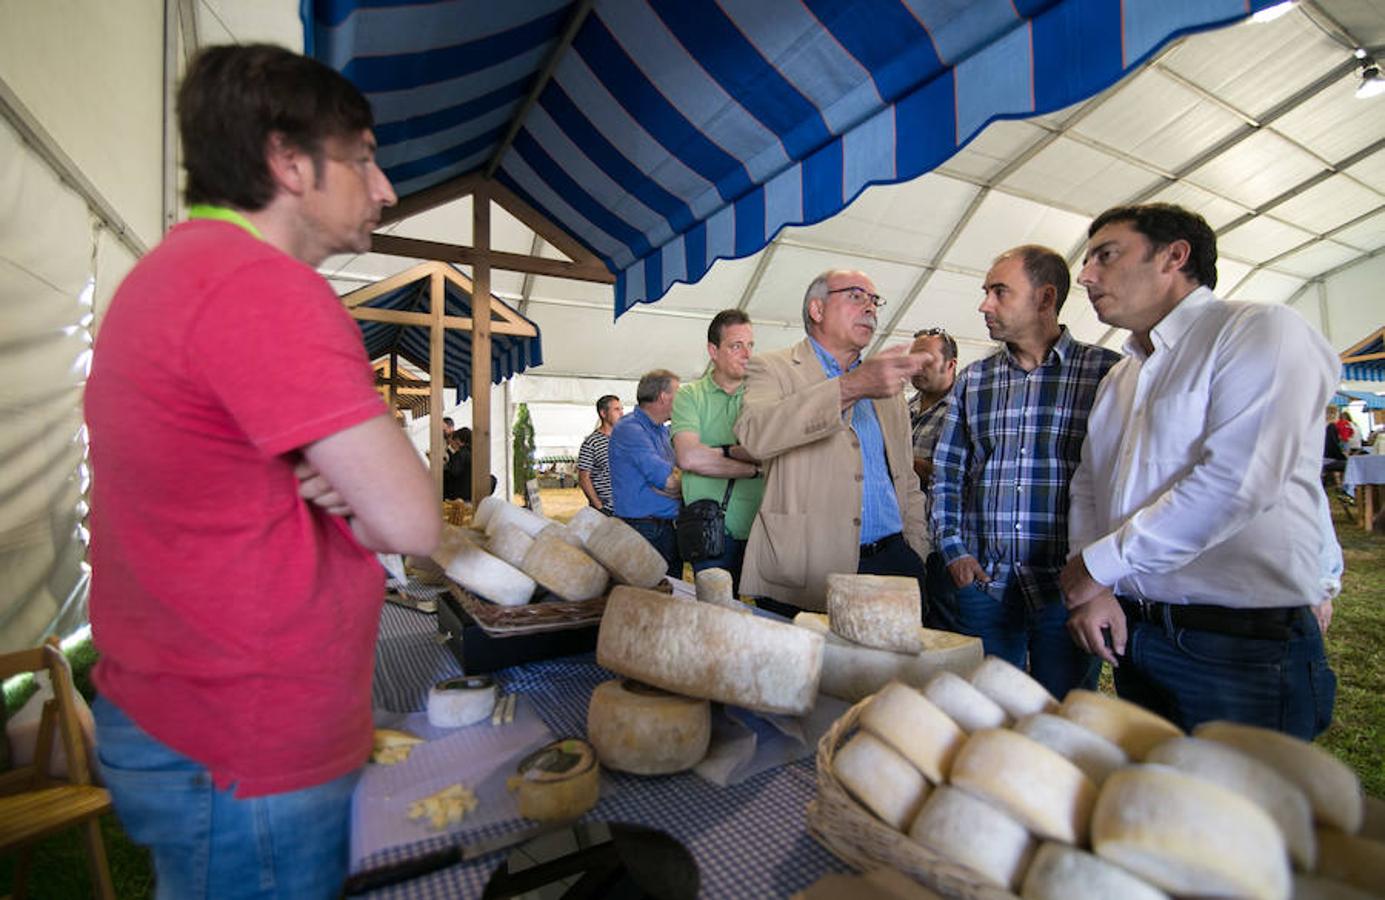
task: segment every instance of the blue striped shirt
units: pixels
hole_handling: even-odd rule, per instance
[[[857,437],[863,464],[863,481],[860,543],[865,544],[902,532],[903,526],[896,495],[885,455],[884,437],[871,399],[862,399],[853,404],[851,426]],[[845,373],[834,357],[810,336],[809,341],[828,378],[838,377]],[[850,367],[854,368],[861,363],[860,358]]]
[[[1058,597],[1057,575],[1066,561],[1068,546],[1069,483],[1079,462],[1089,414],[1099,382],[1121,355],[1109,350],[1077,342],[1065,327],[1040,366],[1027,373],[1005,348],[969,366],[958,375],[951,394],[948,414],[935,448],[932,488],[932,522],[935,544],[947,563],[972,555],[993,580],[986,589],[998,599],[1015,582],[1031,609]]]

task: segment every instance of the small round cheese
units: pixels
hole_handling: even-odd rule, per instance
[[[485,529],[487,535],[492,535],[499,526],[506,523],[512,524],[534,537],[551,523],[550,520],[528,509],[508,503],[501,503],[487,519]]]
[[[1170,900],[1165,893],[1124,869],[1082,850],[1054,842],[1045,842],[1039,848],[1025,876],[1021,893],[1022,900]]]
[[[874,694],[891,681],[898,681],[921,690],[938,671],[950,671],[966,678],[982,660],[982,642],[974,637],[920,627],[918,631],[924,648],[919,654],[905,654],[861,646],[830,632],[827,615],[803,611],[793,618],[794,625],[823,634],[825,641],[820,686],[821,692],[853,703]]]
[[[924,687],[923,694],[965,731],[974,732],[982,729],[1003,727],[1009,722],[1005,711],[964,679],[950,671],[938,672]]]
[[[466,543],[455,548],[455,552],[446,568],[447,576],[483,599],[504,606],[517,606],[527,604],[532,597],[537,585],[532,578],[500,559],[473,545]]]
[[[861,727],[880,738],[908,760],[936,785],[946,778],[956,752],[966,739],[965,733],[941,710],[918,691],[895,681],[884,687],[867,705],[860,718]]]
[[[584,506],[575,513],[567,523],[567,528],[582,541],[584,546],[588,538],[598,525],[607,520],[608,516],[590,506]]]
[[[517,568],[521,568],[525,555],[533,544],[534,538],[514,524],[508,522],[498,526],[491,535],[486,548],[494,556]]]
[[[496,702],[496,686],[489,676],[464,676],[439,683],[430,689],[427,704],[427,714],[430,725],[442,728],[454,728],[467,726],[484,720],[491,716]]]
[[[986,800],[1015,818],[1040,837],[1071,844],[1086,842],[1091,813],[1097,794],[1096,786],[1073,764],[1042,744],[1012,731],[997,729],[985,729],[972,734],[956,754],[949,777],[950,783]]]
[[[509,505],[502,497],[491,495],[480,500],[475,509],[472,521],[472,527],[480,529],[485,529],[489,519],[501,505]]]
[[[1169,738],[1183,736],[1182,730],[1164,718],[1131,702],[1088,690],[1073,689],[1064,699],[1059,709],[1060,715],[1115,743],[1133,760],[1143,760],[1147,752],[1154,746]]]
[[[834,573],[826,576],[826,603],[831,631],[854,643],[895,652],[915,654],[923,650],[918,631],[921,621],[921,596],[918,579],[909,577]]]
[[[750,612],[749,607],[737,600],[733,591],[733,579],[731,573],[722,568],[712,567],[696,572],[694,578],[696,597],[698,601],[710,603],[743,612]]]
[[[584,549],[584,543],[580,536],[563,524],[554,522],[544,527],[535,537],[545,535],[554,537],[571,546],[578,549]]]
[[[656,549],[641,535],[626,523],[616,518],[608,518],[598,524],[586,540],[587,551],[609,571],[618,582],[642,588],[652,588],[663,580],[667,570],[667,563]]]
[[[616,679],[602,683],[593,691],[587,715],[587,734],[602,764],[611,769],[642,775],[661,775],[684,771],[693,767],[706,756],[711,736],[710,702],[670,693],[635,682]]]
[[[1110,741],[1067,719],[1046,712],[1024,717],[1015,724],[1014,730],[1043,744],[1074,764],[1099,787],[1110,774],[1128,763],[1129,759],[1119,747]]]
[[[999,705],[1013,720],[1032,714],[1057,711],[1058,702],[1039,682],[1007,661],[997,656],[988,656],[972,674],[970,680],[975,687]]]
[[[593,808],[599,798],[599,770],[594,750],[588,742],[578,739],[568,738],[552,742],[524,758],[519,765],[510,785],[518,791],[518,805],[521,816],[541,822],[560,822],[575,819]]]
[[[833,772],[846,788],[879,818],[897,831],[903,831],[916,816],[930,789],[922,774],[904,758],[869,732],[858,731],[837,753],[833,761]]]
[[[565,600],[577,602],[594,599],[604,592],[610,579],[605,569],[583,551],[546,532],[541,532],[535,539],[522,560],[521,570],[547,589]]]
[[[1035,842],[1023,825],[986,802],[954,787],[940,786],[933,791],[908,831],[911,839],[930,848],[940,855],[969,867],[987,883],[1010,890],[1016,888],[1034,850]]]

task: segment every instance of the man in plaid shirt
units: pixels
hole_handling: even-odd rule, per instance
[[[1067,612],[1056,579],[1067,558],[1068,482],[1079,461],[1089,413],[1099,381],[1120,357],[1115,352],[1077,342],[1057,319],[1071,282],[1064,258],[1048,248],[1026,244],[998,256],[986,278],[981,310],[991,338],[1005,342],[1004,348],[964,369],[954,386],[947,416],[933,456],[932,522],[936,546],[957,589],[948,610],[957,630],[982,638],[985,651],[1026,669],[1058,699],[1075,686],[1095,686],[1098,669],[1095,658],[1076,647],[1066,631]]]

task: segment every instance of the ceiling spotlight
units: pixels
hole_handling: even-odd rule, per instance
[[[1362,60],[1361,81],[1355,93],[1356,98],[1363,99],[1385,94],[1385,75],[1382,75],[1380,65],[1371,58],[1367,57]]]
[[[1294,5],[1294,0],[1285,0],[1285,2],[1278,3],[1264,8],[1251,15],[1250,22],[1261,23],[1270,22],[1280,17],[1290,11]]]

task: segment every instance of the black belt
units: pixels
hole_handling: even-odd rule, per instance
[[[1307,606],[1279,608],[1235,608],[1206,605],[1169,604],[1157,601],[1120,597],[1120,604],[1128,619],[1162,625],[1167,621],[1176,627],[1255,639],[1284,641],[1292,637],[1292,627],[1297,618],[1309,610]]]
[[[888,549],[890,545],[902,539],[902,533],[895,533],[870,543],[864,543],[859,546],[859,558],[868,558],[878,554]]]

